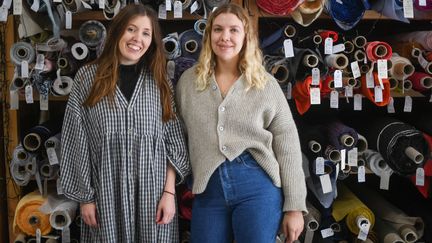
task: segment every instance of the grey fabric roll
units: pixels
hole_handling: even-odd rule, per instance
[[[33,47],[30,43],[26,42],[17,42],[12,45],[12,46],[10,50],[10,57],[12,62],[16,65],[21,65],[22,61],[27,61],[28,63],[29,64],[33,62],[35,58],[35,51]]]
[[[80,26],[79,31],[79,37],[82,43],[83,43],[89,47],[90,49],[94,49],[101,45],[104,41],[106,37],[106,29],[102,23],[98,21],[92,20],[90,20],[85,22]]]
[[[182,55],[181,50],[179,39],[177,35],[175,34],[170,34],[168,35],[162,39],[162,41],[165,53],[168,60],[172,60]]]

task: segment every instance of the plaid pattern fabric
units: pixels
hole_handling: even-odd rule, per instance
[[[184,137],[180,123],[177,119],[163,124],[159,90],[151,74],[145,71],[141,74],[129,104],[117,86],[114,105],[106,97],[93,107],[89,108],[81,105],[89,93],[97,67],[96,65],[88,65],[80,69],[76,75],[73,88],[67,105],[62,133],[61,182],[65,196],[79,202],[96,202],[99,228],[91,228],[82,223],[81,242],[144,242],[149,243],[178,242],[177,220],[170,224],[160,226],[155,223],[157,205],[162,194],[165,181],[167,160],[171,163],[177,172],[177,181],[181,182],[190,171],[190,167]]]

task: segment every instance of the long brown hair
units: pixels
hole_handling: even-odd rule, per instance
[[[106,97],[113,99],[117,81],[119,77],[118,69],[120,52],[118,46],[119,42],[129,23],[134,18],[140,16],[147,16],[150,20],[152,24],[152,41],[147,51],[141,58],[139,63],[145,63],[148,67],[153,76],[160,91],[161,102],[162,106],[163,114],[162,118],[164,122],[168,121],[174,117],[174,112],[171,103],[172,92],[168,80],[166,72],[166,59],[162,48],[161,31],[155,11],[149,7],[141,4],[129,4],[116,15],[110,24],[110,28],[107,35],[105,48],[99,57],[94,63],[98,64],[94,82],[88,97],[82,105],[91,107],[98,103],[102,98]]]

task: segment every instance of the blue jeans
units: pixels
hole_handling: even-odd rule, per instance
[[[281,189],[275,186],[270,178],[266,173],[248,152],[245,152],[231,162],[227,160],[214,172],[210,179],[205,191],[203,193],[195,195],[192,211],[191,234],[191,243],[230,243],[235,239],[236,243],[275,243],[276,237],[282,217],[282,209],[283,199]]]

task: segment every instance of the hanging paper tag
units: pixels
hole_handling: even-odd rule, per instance
[[[10,90],[10,110],[18,110],[19,108],[19,95],[17,90]]]
[[[310,88],[310,101],[311,105],[320,104],[321,104],[320,95],[320,89],[318,88]]]
[[[65,29],[72,29],[72,15],[71,11],[66,11],[65,16]]]
[[[374,77],[373,72],[367,72],[366,75],[366,87],[369,88],[374,88],[375,86]]]
[[[414,18],[414,17],[413,0],[403,0],[403,7],[404,17],[407,18]]]
[[[362,95],[360,94],[355,94],[354,97],[354,110],[357,111],[361,111],[362,109]]]
[[[167,70],[168,76],[170,79],[174,79],[175,71],[175,62],[171,60],[167,62]]]
[[[0,22],[7,22],[8,10],[6,7],[7,6],[2,5],[1,7],[0,5]]]
[[[353,166],[357,167],[358,165],[358,149],[359,148],[356,147],[352,148],[352,149],[348,151],[348,164],[349,166]]]
[[[43,70],[44,66],[44,61],[45,59],[44,54],[37,54],[36,59],[36,63],[34,68],[37,70]]]
[[[170,0],[165,0],[165,4],[164,4],[166,12],[167,11],[172,11],[172,1]]]
[[[337,91],[333,90],[332,92],[331,90],[330,97],[330,108],[335,108],[335,109],[339,108],[339,93]]]
[[[353,87],[351,86],[345,86],[345,96],[348,97],[353,97]]]
[[[380,189],[385,190],[389,190],[389,185],[391,173],[391,170],[382,170],[380,176]]]
[[[404,108],[403,111],[406,112],[411,112],[412,110],[412,98],[409,96],[405,96]]]
[[[331,182],[329,174],[324,174],[319,176],[323,193],[324,194],[331,192],[332,190]]]
[[[359,66],[357,61],[355,61],[350,63],[353,76],[353,78],[356,78],[354,79],[361,77],[361,74]]]
[[[64,194],[63,193],[62,187],[61,185],[61,181],[59,177],[56,181],[57,194],[60,195]]]
[[[40,110],[48,110],[48,95],[41,95],[40,93],[40,101],[39,99],[40,103]]]
[[[427,4],[426,0],[419,0],[419,6],[427,6]]]
[[[34,0],[33,3],[30,8],[35,12],[37,12],[39,10],[40,6],[40,1],[38,0]]]
[[[342,71],[340,70],[335,70],[334,75],[334,87],[337,88],[341,88],[343,86],[342,79]]]
[[[332,54],[333,50],[333,39],[329,37],[328,37],[325,39],[324,54],[328,55]]]
[[[25,90],[25,95],[26,103],[28,104],[32,104],[34,102],[33,99],[33,90],[32,85],[26,85]]]
[[[28,70],[29,72],[28,62],[26,61],[22,61],[21,64],[21,77],[24,78],[28,78],[29,76]]]
[[[292,98],[292,84],[290,83],[287,84],[286,98],[287,100],[291,100]]]
[[[419,186],[423,186],[425,185],[425,181],[424,178],[425,180],[424,176],[425,178],[424,169],[420,167],[416,169],[416,185]]]
[[[55,150],[55,148],[51,147],[50,147],[46,149],[48,157],[49,163],[50,165],[54,165],[59,163],[58,160],[57,154]]]
[[[36,230],[36,243],[41,243],[41,231],[38,227]]]
[[[387,112],[390,113],[395,113],[394,102],[394,100],[391,96],[389,99],[389,102],[387,106]]]
[[[284,50],[285,58],[294,57],[294,53],[292,40],[290,39],[286,39],[285,41],[284,39],[283,47],[284,45]]]
[[[367,224],[363,224],[359,229],[359,233],[357,237],[359,239],[363,241],[366,241],[367,239],[368,234],[370,226],[370,225],[368,222]]]
[[[337,44],[339,45],[334,45],[332,48],[332,54],[334,54],[342,52],[345,50],[345,45],[343,44]]]
[[[193,14],[198,8],[198,2],[196,1],[191,5],[190,9],[190,13]]]
[[[358,182],[360,183],[365,182],[365,166],[361,165],[363,166],[359,166],[358,169]]]
[[[176,0],[174,3],[174,18],[182,18],[182,5],[181,1]]]
[[[324,158],[322,157],[317,157],[315,161],[316,163],[315,169],[316,168],[315,174],[318,175],[323,175],[325,171],[324,170]]]
[[[22,0],[13,0],[13,15],[22,15]]]
[[[321,232],[322,239],[323,237],[324,239],[330,237],[334,235],[334,231],[330,228],[325,228],[327,229],[322,229]]]
[[[81,2],[85,9],[91,10],[92,8],[90,4],[84,1],[81,1]],[[60,1],[61,3],[61,0]]]
[[[426,69],[429,64],[429,62],[424,58],[422,53],[417,57],[419,58],[417,58],[420,65],[425,69]]]
[[[383,84],[382,79],[387,79],[388,77],[388,71],[387,64],[387,60],[383,59],[379,59],[377,64],[378,68],[378,78],[381,88],[384,89],[384,85]]]
[[[346,149],[342,149],[340,150],[341,160],[340,162],[341,166],[341,170],[345,169],[346,163]]]
[[[374,91],[375,102],[383,102],[383,91],[380,86],[375,86]]]
[[[312,68],[312,80],[311,85],[319,85],[320,81],[320,71],[319,69],[315,67],[316,68]]]
[[[62,239],[62,243],[70,243],[70,231],[69,227],[64,227],[62,231],[62,235],[61,233],[62,237],[61,237]]]
[[[99,9],[104,9],[105,7],[105,0],[98,0],[98,5]]]
[[[158,13],[158,18],[161,19],[167,19],[167,15],[165,6],[164,4],[160,4],[159,6]]]

